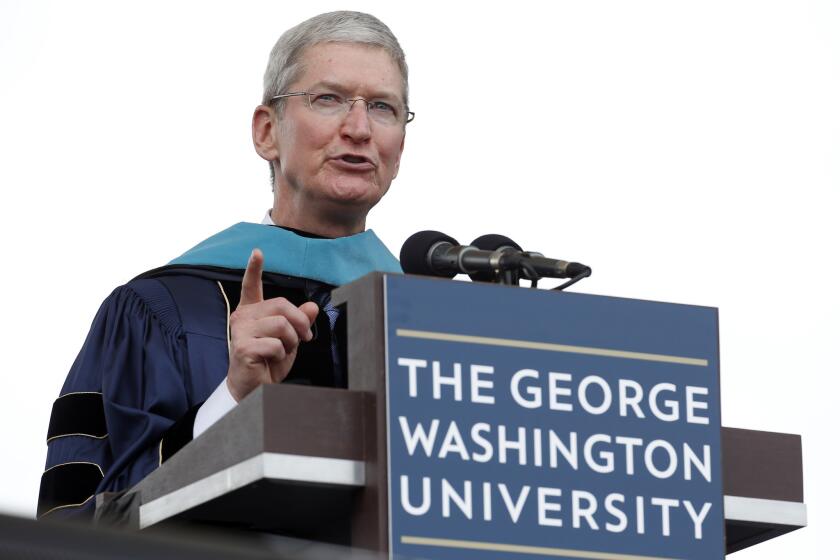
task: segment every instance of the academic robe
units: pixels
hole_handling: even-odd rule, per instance
[[[199,408],[225,377],[228,368],[229,316],[238,304],[242,275],[252,248],[259,247],[265,255],[263,279],[265,298],[284,296],[297,306],[308,300],[318,302],[320,310],[313,329],[314,341],[300,345],[294,366],[285,381],[323,386],[346,386],[346,373],[340,358],[344,344],[341,315],[334,325],[325,312],[331,289],[373,271],[400,272],[399,263],[371,231],[340,239],[313,239],[273,226],[240,223],[208,239],[163,267],[147,272],[113,291],[98,310],[90,331],[53,408],[47,439],[48,453],[39,496],[38,517],[92,517],[96,493],[129,489],[191,440],[194,418]]]

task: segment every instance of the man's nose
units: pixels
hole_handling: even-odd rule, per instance
[[[370,138],[371,134],[370,122],[368,114],[367,102],[363,99],[355,99],[350,106],[348,112],[343,119],[342,124],[341,133],[356,142],[362,142]]]

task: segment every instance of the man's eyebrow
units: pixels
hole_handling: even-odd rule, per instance
[[[347,87],[337,83],[329,81],[319,81],[308,88],[311,93],[319,93],[318,88],[324,88],[344,95],[348,94],[348,89]],[[368,96],[373,99],[389,99],[398,101],[401,99],[400,95],[382,90],[377,90]]]

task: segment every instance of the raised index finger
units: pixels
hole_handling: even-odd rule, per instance
[[[246,305],[263,301],[263,290],[261,277],[264,258],[262,252],[258,249],[254,249],[251,254],[242,280],[242,284],[240,300],[240,305]]]

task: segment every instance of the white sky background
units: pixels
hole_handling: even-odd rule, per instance
[[[266,165],[252,150],[249,118],[260,97],[262,75],[269,50],[282,31],[317,12],[351,7],[376,14],[394,30],[408,55],[414,123],[410,123],[400,177],[368,223],[396,254],[407,235],[424,228],[446,231],[465,244],[484,232],[506,233],[528,249],[592,265],[595,275],[574,288],[583,292],[714,306],[720,309],[723,423],[728,426],[797,433],[803,436],[809,527],[739,554],[743,560],[823,556],[836,542],[837,490],[838,261],[840,169],[840,4],[827,1],[644,1],[470,4],[447,2],[429,6],[392,2],[320,3],[292,2],[29,2],[0,0],[0,177],[5,203],[0,207],[5,318],[0,325],[5,361],[0,382],[5,460],[0,463],[0,511],[34,516],[50,409],[100,303],[114,287],[173,258],[202,239],[237,221],[259,221],[271,202]]]

